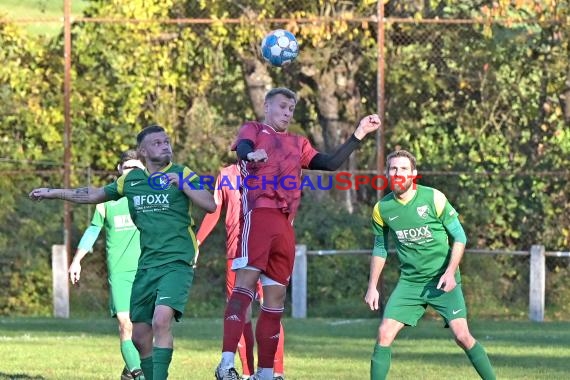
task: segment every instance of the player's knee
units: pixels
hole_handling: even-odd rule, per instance
[[[387,346],[391,345],[395,338],[397,334],[398,330],[387,324],[381,324],[378,331],[378,342],[383,346]]]
[[[166,313],[155,313],[153,317],[152,324],[152,330],[155,332],[165,332],[170,330],[171,328],[172,317],[170,314]]]
[[[455,338],[456,343],[462,348],[466,350],[470,349],[475,344],[475,340],[468,330],[464,330],[456,333]]]
[[[121,337],[121,338],[126,339],[130,338],[132,335],[132,322],[131,324],[129,320],[128,322],[119,323],[119,333]]]

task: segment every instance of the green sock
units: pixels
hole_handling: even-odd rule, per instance
[[[478,342],[469,350],[465,351],[469,359],[477,372],[483,380],[495,380],[496,378],[494,371],[487,354],[483,346]]]
[[[128,370],[132,372],[135,369],[140,369],[141,367],[139,354],[136,348],[131,340],[126,340],[121,342],[121,351],[123,358]]]
[[[383,380],[387,378],[388,370],[389,372],[391,361],[391,346],[385,347],[381,346],[376,343],[372,357],[371,364],[371,368],[370,372],[371,380]]]
[[[172,348],[165,348],[153,347],[153,380],[166,380],[168,376],[168,369],[172,358],[173,350]]]
[[[141,358],[141,367],[143,371],[145,379],[148,380],[153,380],[153,358],[154,357],[150,356],[145,358]]]

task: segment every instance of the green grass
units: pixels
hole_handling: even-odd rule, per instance
[[[0,379],[116,379],[122,367],[115,322],[110,319],[79,319],[63,320],[43,318],[0,318]],[[299,320],[289,319],[284,322],[286,333],[285,369],[288,380],[368,379],[369,363],[378,321],[371,319],[337,320],[331,319],[317,319]],[[570,371],[570,323],[554,322],[542,324],[512,321],[473,321],[470,326],[473,333],[487,349],[500,379],[566,379]],[[423,320],[418,327],[405,329],[393,345],[393,359],[390,375],[391,379],[474,379],[478,378],[462,351],[457,347],[440,321]],[[175,325],[175,351],[169,379],[199,380],[212,378],[212,372],[219,359],[222,327],[221,319],[186,319]]]
[[[60,19],[60,22],[40,22],[21,24],[21,27],[33,34],[39,34],[51,36],[59,32],[63,27],[63,14],[64,0],[0,0],[0,17],[12,20],[33,19]],[[86,0],[72,0],[72,15],[80,16],[83,10],[87,7],[88,3]]]

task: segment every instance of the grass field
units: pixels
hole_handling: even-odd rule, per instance
[[[28,19],[59,19],[63,20],[63,12],[64,0],[0,0],[0,17],[15,20]],[[31,33],[38,34],[53,35],[60,31],[63,27],[62,20],[58,23],[52,23],[42,22],[22,24],[22,27]],[[89,4],[84,0],[74,0],[71,2],[73,15],[81,15],[82,10]]]
[[[112,319],[80,319],[62,320],[42,318],[0,318],[0,379],[118,379],[122,366],[115,323]],[[367,379],[369,375],[369,362],[377,326],[377,320],[289,319],[284,322],[286,331],[285,356],[285,369],[288,380],[300,380]],[[487,348],[499,379],[565,379],[570,375],[570,323],[535,323],[515,321],[472,321],[471,326],[473,333]],[[457,347],[439,321],[423,320],[418,327],[405,329],[393,345],[393,357],[390,379],[474,379],[478,378],[462,351]],[[175,326],[175,349],[169,380],[213,379],[213,369],[218,362],[222,328],[221,319],[186,319]]]

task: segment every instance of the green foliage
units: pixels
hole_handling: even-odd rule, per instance
[[[52,290],[51,271],[49,266],[45,260],[41,260],[33,263],[29,262],[17,262],[9,272],[7,281],[8,285],[6,297],[0,298],[0,314],[5,315],[25,315],[48,316],[52,313]]]

